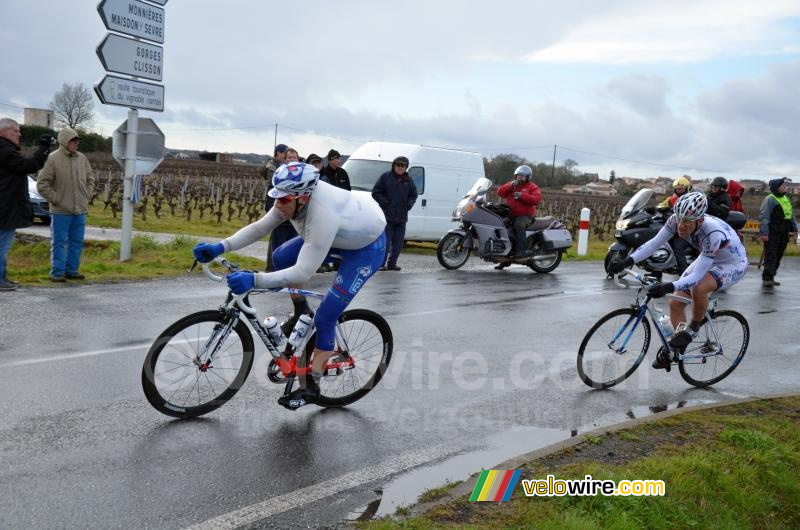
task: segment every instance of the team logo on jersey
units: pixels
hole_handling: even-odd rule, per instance
[[[361,277],[356,277],[355,281],[352,283],[349,289],[349,293],[354,295],[357,294],[360,289],[363,285],[365,281],[365,279]]]
[[[335,284],[338,285],[342,285],[344,280],[341,274],[337,273],[336,279],[335,280]]]
[[[371,275],[372,271],[372,270],[371,266],[365,266],[358,269],[358,274],[361,276],[367,277]]]

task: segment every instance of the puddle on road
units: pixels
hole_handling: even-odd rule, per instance
[[[529,427],[518,427],[489,436],[486,449],[458,455],[437,464],[416,469],[395,479],[383,489],[382,497],[362,508],[351,513],[347,520],[362,520],[394,514],[398,507],[415,504],[419,496],[427,489],[438,487],[449,482],[455,482],[467,479],[471,474],[479,472],[483,469],[490,469],[499,463],[518,455],[538,449],[570,437],[569,431]]]
[[[633,407],[623,414],[614,414],[603,418],[599,421],[570,431],[562,430],[519,426],[490,436],[487,441],[488,448],[455,456],[437,464],[418,468],[396,478],[384,488],[374,491],[380,496],[369,504],[350,513],[345,520],[352,521],[362,521],[394,514],[398,508],[415,504],[422,492],[450,483],[466,480],[471,475],[485,469],[490,469],[507,460],[604,426],[610,426],[629,419],[646,417],[664,411],[717,402],[721,400],[701,399],[694,399],[653,406],[639,406]]]

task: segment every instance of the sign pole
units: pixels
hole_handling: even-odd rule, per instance
[[[123,195],[122,228],[120,251],[120,261],[128,261],[131,256],[131,248],[133,217],[133,203],[131,202],[133,191],[133,184],[137,155],[138,123],[138,111],[134,108],[130,108],[128,114],[126,135],[125,168],[123,180]]]

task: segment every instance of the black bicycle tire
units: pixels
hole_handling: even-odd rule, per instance
[[[584,372],[582,364],[585,349],[593,334],[607,321],[620,315],[626,315],[635,317],[638,313],[638,308],[627,307],[614,310],[603,316],[592,326],[583,339],[579,348],[577,359],[577,368],[579,376],[584,383],[591,388],[600,389],[605,389],[610,388],[622,382],[633,374],[642,362],[648,352],[651,335],[650,325],[648,320],[645,316],[640,323],[644,328],[645,338],[642,350],[632,366],[626,373],[612,381],[608,382],[598,382],[593,380]]]
[[[739,312],[731,310],[720,310],[715,312],[715,319],[724,316],[731,316],[742,324],[744,335],[742,345],[738,354],[727,370],[715,378],[705,381],[699,381],[690,376],[685,369],[683,360],[679,362],[679,371],[683,379],[688,383],[696,387],[702,388],[710,386],[719,382],[732,373],[740,363],[746,353],[749,342],[750,333],[749,324],[745,317]]]
[[[362,320],[372,323],[380,332],[383,342],[383,351],[379,367],[370,379],[358,389],[349,394],[335,398],[321,394],[316,404],[323,407],[332,408],[347,406],[362,398],[376,386],[387,369],[391,359],[393,348],[393,338],[390,326],[386,320],[376,312],[366,309],[351,309],[343,312],[339,319],[340,323],[356,320]],[[309,339],[300,361],[300,366],[306,366],[314,349],[316,335],[316,331]]]
[[[240,369],[230,386],[213,401],[190,407],[182,407],[171,404],[161,396],[153,381],[154,369],[159,356],[170,339],[189,326],[204,322],[223,322],[229,317],[220,310],[206,310],[189,315],[177,321],[171,325],[158,336],[146,355],[142,370],[142,385],[145,396],[150,404],[158,411],[169,416],[179,418],[191,418],[203,415],[220,407],[236,394],[248,376],[252,366],[254,355],[254,348],[253,337],[244,321],[239,320],[233,330],[238,336],[242,344],[243,361]]]

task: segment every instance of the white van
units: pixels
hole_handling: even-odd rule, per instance
[[[477,153],[411,144],[380,142],[368,142],[354,151],[343,165],[349,176],[352,190],[357,193],[370,193],[381,174],[391,170],[391,163],[397,156],[405,156],[410,160],[409,175],[414,181],[419,195],[414,207],[410,210],[405,239],[416,241],[437,241],[454,226],[452,212],[459,201],[477,179],[484,176],[483,157]]]

